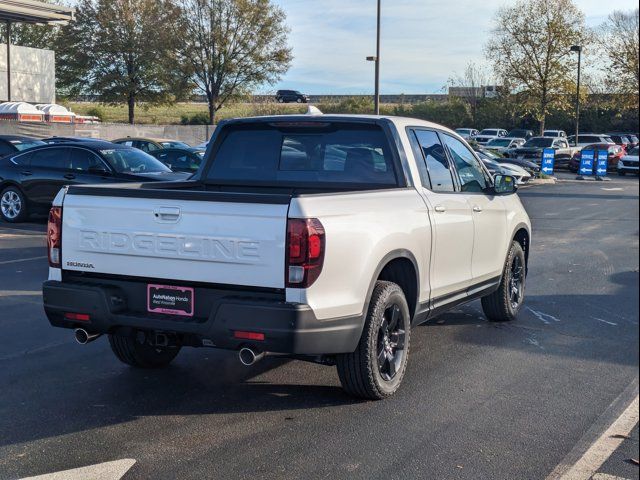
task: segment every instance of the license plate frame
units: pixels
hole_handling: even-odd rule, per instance
[[[193,317],[195,309],[195,292],[194,288],[181,286],[154,284],[147,284],[147,311],[150,313],[188,317]]]

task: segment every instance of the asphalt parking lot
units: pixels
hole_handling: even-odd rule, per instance
[[[517,323],[492,325],[483,318],[478,302],[462,307],[414,330],[407,376],[397,395],[383,402],[358,402],[342,393],[335,369],[300,362],[268,359],[249,369],[240,365],[234,353],[200,349],[184,350],[170,368],[160,371],[135,371],[117,362],[104,338],[85,346],[76,345],[71,332],[50,327],[42,311],[40,287],[47,274],[43,219],[15,226],[0,223],[0,479],[25,477],[126,459],[133,465],[123,478],[350,478],[543,479],[581,452],[614,418],[620,407],[638,393],[638,328],[639,202],[638,177],[612,178],[610,182],[568,182],[524,188],[519,193],[532,219],[534,228],[526,307]],[[625,478],[638,478],[638,467],[629,462],[638,449],[637,429],[600,471]]]

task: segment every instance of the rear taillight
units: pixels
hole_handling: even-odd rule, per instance
[[[61,264],[61,245],[62,223],[62,207],[52,207],[49,212],[47,232],[48,258],[50,267],[60,268]]]
[[[321,273],[324,259],[325,245],[325,231],[319,219],[289,219],[287,225],[287,252],[286,277],[286,286],[290,288],[308,288],[314,283]]]

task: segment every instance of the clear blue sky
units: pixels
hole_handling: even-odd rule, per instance
[[[497,8],[511,2],[503,0],[382,0],[383,6],[382,36],[383,34],[381,85],[382,93],[439,93],[446,84],[447,79],[456,74],[461,74],[469,61],[483,62],[483,46],[491,29],[491,22]],[[290,41],[295,58],[292,67],[277,87],[298,89],[311,94],[364,94],[373,91],[373,64],[365,61],[366,56],[375,54],[375,34],[376,0],[272,0],[284,9],[291,30]],[[596,26],[614,9],[629,10],[639,6],[636,0],[574,0],[585,14],[589,25]]]

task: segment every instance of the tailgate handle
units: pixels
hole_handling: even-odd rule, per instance
[[[157,220],[162,222],[171,223],[175,223],[179,221],[181,214],[180,208],[176,207],[160,207],[155,209],[154,214]]]

